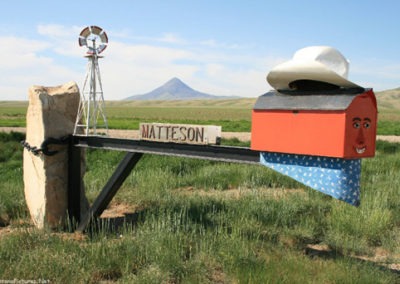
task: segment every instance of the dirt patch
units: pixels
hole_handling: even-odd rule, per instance
[[[103,218],[112,218],[123,217],[127,214],[132,213],[137,211],[138,209],[136,206],[132,205],[125,204],[121,203],[111,203],[106,210],[105,209],[100,217]]]
[[[17,132],[26,133],[26,128],[22,127],[0,127],[0,132],[4,132],[8,133],[13,132]]]
[[[190,186],[189,187],[179,188],[174,190],[177,194],[188,195],[195,194],[200,196],[236,199],[251,195],[255,195],[259,196],[266,197],[277,200],[279,199],[286,198],[293,194],[307,194],[303,189],[291,189],[269,188],[260,188],[256,189],[246,188],[231,188],[224,190],[208,190],[196,189]]]
[[[387,251],[381,248],[375,248],[374,253],[370,256],[351,255],[350,257],[361,261],[371,262],[383,267],[387,268],[396,273],[400,274],[400,255],[394,255]],[[309,244],[305,249],[305,254],[312,258],[316,257],[329,258],[333,258],[337,257],[337,253],[331,250],[327,245],[321,244]]]
[[[377,140],[388,141],[386,142],[396,143],[400,143],[400,136],[389,135],[385,136],[381,135],[378,135],[377,138]]]
[[[0,241],[2,237],[6,235],[11,233],[12,231],[11,227],[9,226],[5,227],[0,227]]]
[[[222,132],[222,138],[229,139],[236,138],[241,141],[243,142],[250,141],[251,139],[251,133],[249,132]]]

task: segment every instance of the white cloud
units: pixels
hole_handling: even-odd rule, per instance
[[[186,40],[185,40],[178,35],[173,33],[164,33],[162,37],[157,39],[158,41],[163,42],[177,44],[183,44],[187,43]]]
[[[133,95],[148,92],[154,89],[173,77],[179,77],[183,80],[194,76],[198,69],[198,65],[177,63],[175,61],[191,59],[194,55],[190,51],[179,49],[169,48],[151,45],[136,45],[119,42],[115,42],[110,44],[104,59],[100,59],[99,63],[102,75],[104,93],[105,99],[121,99]]]
[[[246,53],[246,49],[234,50],[222,45],[211,48],[194,44],[173,34],[164,34],[163,39],[169,43],[186,43],[182,44],[164,46],[162,41],[156,41],[152,39],[136,39],[136,43],[128,42],[123,38],[114,38],[109,34],[110,41],[108,47],[103,54],[104,58],[99,60],[105,99],[114,100],[122,99],[132,95],[148,92],[164,83],[173,77],[178,77],[197,90],[217,95],[235,95],[252,97],[257,96],[269,89],[264,77],[269,69],[276,63],[277,59],[269,57],[260,57],[251,53]],[[82,27],[68,27],[57,25],[39,25],[37,30],[41,40],[14,37],[0,38],[0,70],[2,74],[0,81],[1,99],[26,99],[27,89],[32,85],[55,86],[72,80],[77,82],[80,86],[84,79],[85,69],[87,62],[83,57],[85,50],[78,45],[77,39]],[[121,34],[129,34],[126,30]]]
[[[200,45],[205,47],[214,48],[216,49],[217,48],[234,50],[245,49],[249,47],[249,44],[230,43],[228,43],[220,42],[214,39],[206,39],[208,40],[203,40],[199,42]]]
[[[388,89],[397,88],[400,86],[400,83],[393,83],[396,82],[400,82],[400,64],[397,64],[397,62],[385,62],[384,60],[370,59],[366,59],[362,62],[357,62],[350,66],[349,79],[354,82],[364,87],[372,88],[377,91],[380,91]]]
[[[265,79],[270,59],[254,57],[247,55],[224,54],[220,51],[216,52],[205,49],[171,48],[147,44],[136,45],[119,42],[111,43],[104,58],[100,62],[104,83],[105,97],[110,95],[112,100],[151,91],[173,77],[178,77],[195,89],[217,95],[237,95],[254,97],[269,89]]]
[[[0,72],[2,75],[0,78],[0,98],[7,100],[25,100],[28,88],[32,85],[44,84],[61,84],[72,79],[76,79],[76,73],[67,66],[63,66],[56,63],[54,58],[46,54],[52,47],[51,42],[23,38],[11,37],[0,37]],[[63,78],[69,78],[64,81]]]
[[[210,39],[206,40],[200,41],[200,44],[205,46],[212,47],[217,47],[218,45],[218,43],[213,39]]]
[[[24,68],[44,62],[48,63],[52,59],[43,57],[38,57],[36,53],[44,50],[49,47],[49,44],[37,40],[33,40],[13,37],[0,37],[0,69],[3,75],[9,70]]]
[[[82,27],[79,27],[75,26],[70,28],[66,28],[66,27],[62,25],[53,24],[49,24],[47,25],[39,25],[37,26],[37,30],[40,35],[42,35],[57,39],[68,38],[73,37],[77,37],[82,29]]]
[[[68,28],[60,25],[49,24],[51,25],[39,25],[37,28],[38,34],[39,34],[46,38],[48,43],[53,51],[58,54],[71,57],[80,56],[86,52],[77,43],[79,34],[84,27],[73,26]]]
[[[187,59],[193,57],[192,52],[182,49],[174,48],[170,48],[146,44],[128,44],[120,42],[111,42],[107,50],[106,56],[108,61],[126,62],[126,64],[134,63],[138,64],[147,65],[162,65],[168,63],[172,63],[177,60],[183,59]]]
[[[209,63],[211,64],[206,64],[206,74],[211,77],[219,76],[226,72],[226,71],[223,65],[221,64],[213,63]]]

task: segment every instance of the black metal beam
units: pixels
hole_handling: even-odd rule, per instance
[[[106,208],[121,186],[130,173],[142,156],[142,153],[134,153],[128,152],[120,163],[111,177],[89,209],[78,226],[77,231],[83,232],[92,219],[99,217]]]
[[[97,148],[130,152],[145,153],[161,155],[178,156],[185,157],[220,161],[227,162],[259,164],[259,152],[243,147],[220,146],[210,145],[196,145],[188,144],[168,143],[129,139],[124,139],[90,136],[73,136],[73,144],[78,147],[91,148]]]

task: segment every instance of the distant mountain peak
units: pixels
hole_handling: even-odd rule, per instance
[[[171,91],[181,91],[184,89],[195,91],[183,82],[178,78],[174,77],[168,81],[163,85],[159,88],[162,88]]]
[[[180,78],[174,77],[173,78],[166,82],[164,85],[173,84],[182,84],[186,85],[179,79]]]
[[[193,89],[176,77],[174,77],[161,86],[148,93],[140,95],[130,96],[124,100],[184,100],[207,99],[237,98],[239,97],[217,96],[208,94],[197,91]]]

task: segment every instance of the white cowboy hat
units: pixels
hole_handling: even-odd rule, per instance
[[[290,84],[296,81],[305,80],[317,81],[332,84],[340,87],[349,88],[360,87],[359,85],[347,80],[349,65],[348,60],[337,50],[328,46],[311,46],[299,50],[296,52],[291,60],[278,65],[271,70],[267,76],[267,80],[270,85],[277,90],[288,90],[292,89]]]

